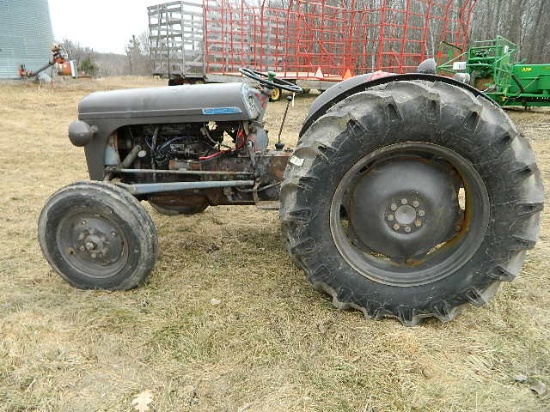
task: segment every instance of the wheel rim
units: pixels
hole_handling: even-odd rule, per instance
[[[271,91],[271,95],[270,97],[272,101],[277,101],[280,99],[281,95],[281,89],[277,88],[275,88]]]
[[[384,147],[362,158],[344,175],[334,194],[330,211],[330,228],[335,245],[342,256],[358,273],[376,282],[396,286],[416,286],[433,282],[448,276],[468,262],[483,241],[490,215],[490,202],[483,180],[469,161],[448,148],[424,142],[407,142]]]
[[[76,270],[90,277],[99,278],[108,278],[120,272],[125,266],[128,260],[129,254],[127,246],[128,243],[125,234],[117,223],[101,215],[89,213],[74,213],[63,218],[59,224],[56,238],[62,258]]]

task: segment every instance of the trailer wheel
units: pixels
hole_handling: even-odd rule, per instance
[[[59,190],[48,199],[40,215],[38,225],[38,239],[45,258],[56,272],[74,287],[85,289],[128,290],[144,282],[154,266],[157,255],[157,239],[155,227],[149,215],[137,200],[126,191],[114,185],[100,182],[76,182]]]
[[[185,80],[181,77],[178,77],[174,78],[170,78],[168,81],[168,86],[179,86],[185,84]]]
[[[282,95],[282,91],[280,88],[276,87],[272,89],[271,94],[269,98],[269,101],[272,102],[278,101],[280,100]]]
[[[433,317],[446,321],[453,319],[467,302],[482,306],[492,297],[502,281],[512,281],[520,270],[527,249],[534,247],[539,231],[539,214],[543,207],[544,195],[540,173],[529,145],[498,106],[483,96],[475,97],[468,90],[443,82],[394,80],[382,86],[352,95],[334,106],[306,130],[289,162],[282,187],[280,217],[288,251],[293,259],[306,273],[313,286],[331,295],[335,306],[342,309],[354,308],[373,318],[396,317],[405,325],[415,325],[424,318]]]

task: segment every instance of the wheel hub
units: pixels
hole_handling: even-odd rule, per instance
[[[415,220],[417,215],[416,210],[412,207],[408,205],[405,204],[397,209],[395,213],[395,218],[397,222],[398,223],[406,225],[410,224]]]
[[[111,223],[104,219],[89,216],[89,217],[75,219],[74,223],[71,225],[69,253],[73,255],[76,259],[104,266],[110,265],[118,259],[123,252],[124,248],[123,242],[116,229]]]
[[[437,245],[450,239],[455,233],[456,221],[460,211],[457,194],[458,188],[453,180],[449,178],[450,170],[439,164],[422,159],[408,158],[401,159],[397,158],[386,161],[367,169],[357,178],[353,194],[349,200],[348,215],[354,239],[353,243],[365,252],[382,254],[390,258],[409,258],[425,254]]]
[[[406,198],[402,198],[397,202],[393,202],[386,208],[385,215],[386,223],[393,231],[408,234],[413,233],[422,227],[426,218],[425,210],[422,209],[419,201],[415,200],[411,202]]]

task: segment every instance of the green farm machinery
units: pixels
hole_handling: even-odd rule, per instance
[[[550,64],[527,64],[515,62],[517,48],[515,44],[500,35],[496,39],[474,42],[474,46],[456,57],[452,57],[452,45],[446,44],[449,54],[449,60],[439,65],[438,70],[440,74],[462,76],[466,75],[465,80],[478,89],[483,91],[490,97],[502,106],[521,106],[525,107],[550,106]]]

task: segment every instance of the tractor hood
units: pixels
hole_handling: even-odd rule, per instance
[[[268,98],[258,90],[245,83],[225,83],[220,84],[187,85],[179,86],[118,90],[93,93],[83,98],[79,105],[79,120],[94,120],[99,121],[109,119],[141,119],[146,122],[172,121],[176,119],[183,122],[214,121],[262,120]]]

